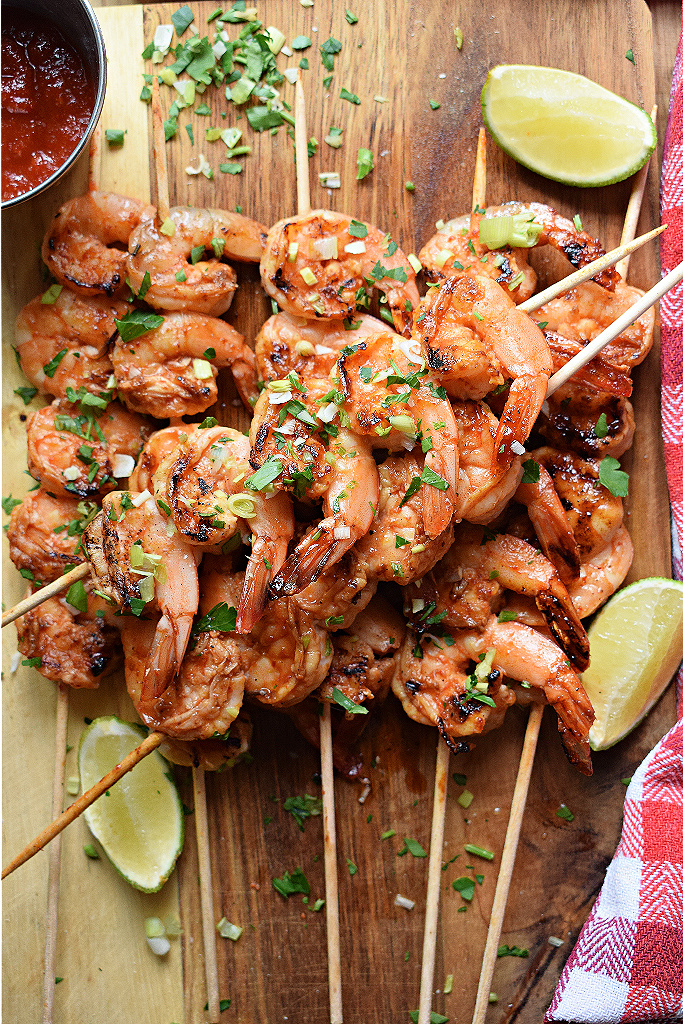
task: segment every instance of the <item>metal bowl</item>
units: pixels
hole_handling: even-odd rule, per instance
[[[94,107],[85,132],[77,145],[65,162],[44,181],[26,193],[0,203],[0,207],[4,210],[24,202],[46,191],[72,167],[88,144],[99,119],[105,97],[106,81],[106,55],[103,35],[91,5],[85,0],[59,0],[58,5],[52,0],[1,0],[2,12],[12,7],[28,14],[34,14],[54,23],[82,57],[88,74],[95,87],[95,100]]]

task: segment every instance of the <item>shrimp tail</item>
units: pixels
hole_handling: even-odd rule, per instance
[[[141,687],[141,703],[145,702],[161,696],[172,683],[181,666],[190,637],[193,616],[184,616],[178,620],[171,620],[165,613],[159,621],[151,648],[146,660]]]
[[[584,671],[589,665],[589,642],[585,629],[564,587],[551,588],[536,595],[536,604],[543,615],[553,636],[558,644],[578,671]]]
[[[344,540],[338,539],[334,536],[335,527],[341,525],[337,518],[325,519],[299,543],[270,584],[270,593],[275,598],[297,594],[311,583],[316,581],[325,568],[335,563],[353,543],[353,539]]]
[[[567,586],[580,578],[580,556],[578,546],[564,508],[554,487],[552,479],[544,466],[537,463],[539,478],[536,482],[520,483],[515,494],[515,500],[526,506],[530,519],[545,555],[555,567],[563,583]]]
[[[241,595],[237,611],[236,626],[236,632],[242,634],[250,633],[263,614],[267,603],[268,589],[272,575],[272,565],[269,561],[258,554],[252,554],[248,561]]]
[[[503,412],[500,419],[495,444],[495,448],[498,464],[509,468],[516,454],[523,454],[513,449],[519,446],[523,446],[529,436],[539,414],[546,396],[548,378],[544,373],[534,375],[521,375],[512,381]]]
[[[255,357],[252,351],[245,346],[244,354],[231,365],[234,382],[243,403],[248,410],[252,410],[260,393],[257,384],[257,374]]]

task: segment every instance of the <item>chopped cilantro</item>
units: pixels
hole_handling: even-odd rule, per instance
[[[528,949],[521,948],[515,945],[511,947],[505,944],[498,947],[497,956],[499,958],[510,956],[521,958],[526,958],[530,955]]]
[[[540,466],[532,459],[527,459],[523,464],[524,472],[522,478],[521,483],[526,484],[534,484],[539,482],[540,476]]]
[[[556,816],[569,822],[574,820],[575,816],[563,802],[560,806],[556,812]]]
[[[337,687],[333,687],[332,694],[334,702],[343,708],[348,712],[354,714],[368,714],[368,709],[359,704],[357,704],[349,698]]]
[[[343,86],[340,92],[340,98],[346,100],[355,105],[360,105],[360,98],[355,94],[349,91]]]
[[[285,871],[282,878],[277,877],[272,879],[272,885],[286,900],[291,895],[298,893],[310,895],[310,886],[308,881],[301,868],[296,868],[291,874],[287,871]]]
[[[599,467],[599,477],[600,483],[604,486],[615,496],[626,497],[628,493],[629,478],[628,474],[620,469],[620,464],[618,460],[610,456],[605,456],[601,461]]]
[[[607,418],[604,412],[599,415],[594,430],[596,437],[601,439],[607,436],[608,431]]]
[[[225,632],[231,632],[235,630],[236,624],[236,609],[224,602],[220,602],[211,609],[194,624],[192,632],[196,634],[213,630]]]
[[[115,319],[115,323],[122,342],[127,343],[159,327],[165,321],[162,316],[142,310],[133,310],[120,319]]]

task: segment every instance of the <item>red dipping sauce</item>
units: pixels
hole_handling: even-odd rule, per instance
[[[3,7],[1,32],[2,42],[1,125],[2,202],[25,194],[42,183],[64,164],[85,133],[94,108],[95,90],[87,75],[83,59],[52,22],[10,7]]]

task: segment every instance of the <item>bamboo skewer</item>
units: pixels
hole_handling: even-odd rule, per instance
[[[220,1004],[216,940],[216,925],[214,912],[213,887],[204,769],[192,767],[192,774],[195,808],[195,820],[199,873],[201,911],[209,1024],[218,1024],[220,1016]],[[167,165],[165,153],[165,138],[159,92],[158,78],[154,76],[152,92],[153,150],[155,175],[157,186],[157,216],[162,225],[170,216],[170,204]]]
[[[625,244],[635,237],[643,199],[649,166],[648,160],[635,176],[622,230],[621,244]],[[622,279],[626,281],[630,259],[630,255],[626,255],[615,266]],[[657,111],[657,104],[652,107],[651,116],[652,122],[656,121]]]
[[[418,1015],[418,1024],[430,1024],[432,995],[435,964],[441,878],[441,866],[444,838],[450,752],[448,746],[439,735],[437,743],[432,822],[430,839],[427,888]],[[472,213],[484,207],[486,194],[486,136],[483,126],[479,131],[473,183]]]
[[[63,812],[49,825],[19,854],[4,868],[0,877],[3,880],[42,849],[99,797],[107,791],[140,761],[160,745],[166,737],[162,733],[155,732],[149,734],[144,741]]]
[[[48,874],[48,897],[47,904],[43,988],[43,1024],[52,1024],[54,1003],[57,947],[58,904],[59,898],[61,857],[61,838],[57,838],[50,848]],[[59,814],[63,803],[66,755],[69,700],[68,687],[58,683],[57,692],[56,724],[55,733],[55,762],[53,780],[52,811],[53,818]]]
[[[480,974],[472,1024],[484,1024],[509,892],[542,718],[544,705],[534,705],[530,711],[501,860]],[[546,394],[550,395],[579,368],[584,365],[613,338],[632,322],[622,323],[622,316],[550,378]],[[644,192],[647,163],[634,181],[622,232],[622,243],[628,243],[635,233]],[[633,320],[658,299],[656,295],[636,313]],[[661,286],[657,286],[644,296],[641,302],[649,298]],[[683,278],[683,265],[681,263],[679,279]],[[566,374],[567,366],[572,368]]]
[[[334,787],[333,748],[331,724],[331,712],[329,704],[325,703],[320,721],[320,743],[323,811],[325,889],[326,893],[326,921],[328,956],[328,981],[331,1024],[342,1024],[343,1018],[342,999],[339,905]],[[300,77],[297,76],[295,90],[295,137],[297,193],[297,213],[302,214],[310,212],[310,194],[305,99]]]

